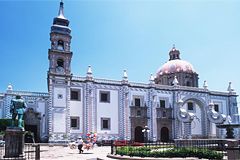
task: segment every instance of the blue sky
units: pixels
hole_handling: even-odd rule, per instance
[[[94,77],[110,79],[121,80],[123,74],[123,70],[127,69],[129,81],[140,82],[147,82],[151,73],[155,74],[159,67],[163,65],[169,59],[168,54],[174,43],[181,53],[181,58],[188,61],[192,64],[199,75],[199,86],[202,87],[203,81],[207,80],[210,90],[226,91],[229,81],[232,81],[235,90],[240,94],[240,76],[239,72],[240,64],[240,55],[239,51],[240,41],[240,1],[228,0],[178,0],[77,0],[64,0],[64,9],[65,15],[70,21],[70,26],[72,30],[72,39],[71,50],[73,51],[72,68],[72,73],[77,76],[85,76],[88,64],[92,66],[93,73]],[[54,0],[48,1],[32,1],[28,0],[24,1],[14,1],[0,0],[0,9],[1,21],[0,32],[1,56],[0,71],[1,75],[0,86],[0,92],[5,92],[8,83],[12,83],[14,90],[35,91],[47,92],[48,49],[50,48],[49,34],[53,19],[57,15],[59,7],[59,1]]]

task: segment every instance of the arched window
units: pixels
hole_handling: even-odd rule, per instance
[[[60,50],[64,50],[64,43],[61,39],[60,41],[59,39],[57,49]]]
[[[57,62],[57,67],[64,67],[64,63],[63,59],[58,59]]]

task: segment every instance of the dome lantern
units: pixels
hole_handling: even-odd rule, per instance
[[[169,61],[171,60],[180,59],[180,54],[179,49],[178,51],[175,47],[175,44],[173,44],[173,46],[169,53],[170,58]]]

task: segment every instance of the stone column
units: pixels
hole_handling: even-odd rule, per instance
[[[177,128],[175,132],[176,134],[176,138],[178,139],[182,139],[183,137],[182,129],[183,123],[181,121],[177,120],[175,121],[177,121],[176,125],[177,123],[176,128]]]
[[[22,128],[16,127],[9,127],[6,129],[5,138],[5,154],[4,158],[9,158],[18,157],[19,160],[25,159],[24,158],[23,152],[24,150],[24,130]]]
[[[191,134],[192,136],[191,131],[191,122],[184,122],[184,134],[186,139],[191,139],[192,138]]]

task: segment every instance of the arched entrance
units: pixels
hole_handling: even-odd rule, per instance
[[[190,96],[192,97],[187,96],[181,100],[183,100],[183,108],[187,111],[191,113],[194,113],[195,116],[191,124],[191,130],[192,138],[204,138],[208,136],[208,127],[206,119],[207,119],[206,114],[206,108],[207,104],[205,100],[199,97],[195,96]]]
[[[161,130],[161,141],[164,142],[168,142],[169,140],[169,129],[166,127],[162,127]]]
[[[144,133],[142,131],[143,128],[141,126],[137,126],[135,129],[135,142],[139,142],[143,143],[144,141]]]
[[[41,115],[37,112],[35,112],[33,108],[28,108],[26,112],[24,114],[24,125],[25,131],[27,131],[33,133],[35,142],[39,142],[40,140],[40,119],[39,115]],[[30,137],[29,134],[26,134],[25,138],[25,142],[32,143],[31,135]]]

